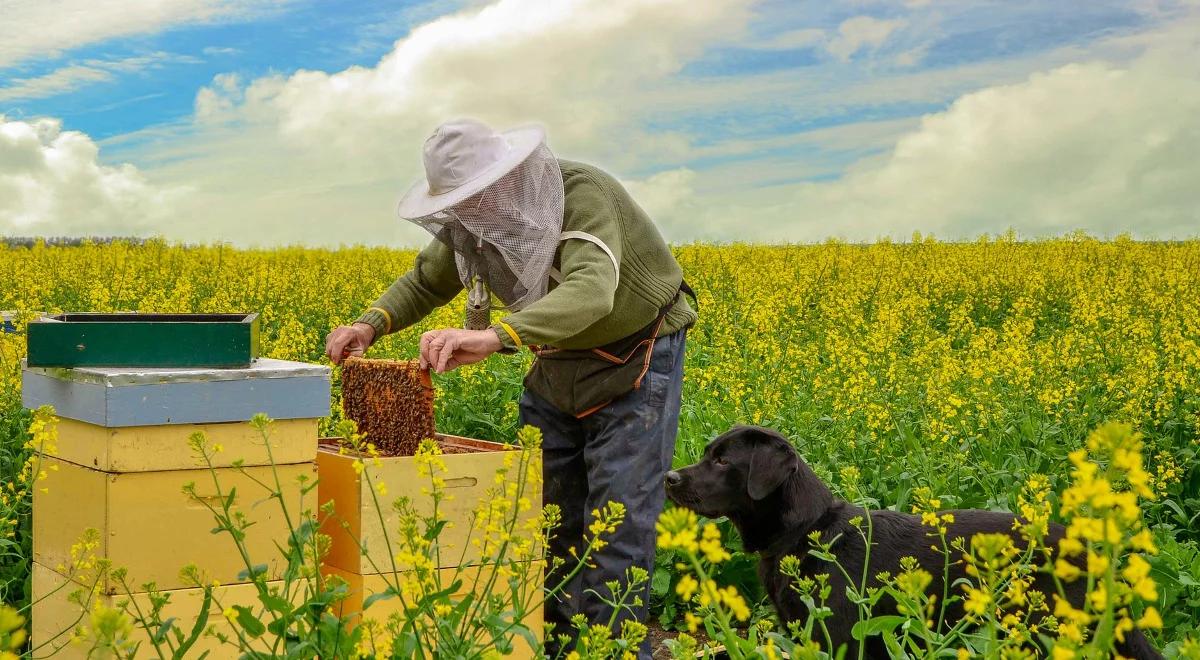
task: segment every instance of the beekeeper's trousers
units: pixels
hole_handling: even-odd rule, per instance
[[[612,501],[625,505],[625,520],[614,533],[603,536],[608,543],[593,555],[595,567],[582,569],[558,598],[549,598],[544,610],[545,622],[554,624],[554,633],[547,635],[548,653],[553,657],[559,650],[553,634],[568,634],[573,641],[578,633],[569,621],[577,612],[585,615],[589,623],[607,623],[613,610],[596,595],[614,599],[605,583],[615,580],[626,586],[629,567],[641,567],[649,577],[643,587],[634,593],[642,603],[619,611],[613,635],[620,635],[622,621],[631,617],[646,622],[656,543],[655,523],[665,504],[664,475],[671,468],[679,419],[686,329],[656,339],[648,372],[639,387],[581,420],[562,412],[528,390],[521,396],[519,422],[541,428],[543,438],[544,503],[559,505],[563,519],[550,544],[551,555],[564,558],[564,566],[547,574],[547,589],[557,585],[577,563],[569,549],[581,554],[587,546],[593,511]],[[638,657],[650,659],[650,643],[643,642]]]

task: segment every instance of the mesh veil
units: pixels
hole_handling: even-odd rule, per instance
[[[565,201],[562,174],[557,160],[545,144],[541,144],[529,156],[510,172],[478,193],[447,209],[410,220],[423,227],[453,250],[459,275],[465,288],[470,290],[475,278],[480,277],[494,295],[510,310],[519,310],[545,295],[549,276],[561,234]]]

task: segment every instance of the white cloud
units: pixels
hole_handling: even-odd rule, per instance
[[[192,57],[175,55],[168,53],[159,52],[113,60],[89,59],[80,64],[73,64],[59,68],[41,76],[26,78],[13,78],[10,83],[0,88],[0,101],[7,101],[16,99],[27,100],[45,98],[70,92],[90,84],[111,81],[116,73],[129,73],[157,67],[170,62],[181,63],[194,63],[199,61]]]
[[[915,66],[921,62],[927,54],[930,46],[929,44],[925,44],[906,50],[896,55],[895,60],[896,65],[902,67],[911,67]]]
[[[746,36],[747,8],[743,0],[572,0],[559,3],[501,0],[417,27],[375,65],[332,73],[306,71],[246,81],[224,73],[195,96],[195,122],[145,131],[105,143],[162,181],[195,188],[157,227],[173,238],[257,244],[417,243],[428,235],[394,218],[394,202],[420,171],[420,144],[436,122],[458,115],[473,115],[500,127],[532,119],[546,123],[555,152],[596,163],[616,174],[665,170],[627,184],[672,239],[819,240],[833,234],[864,241],[885,234],[905,238],[915,229],[952,238],[1015,227],[1027,232],[1054,232],[1081,227],[1100,232],[1137,228],[1148,235],[1199,224],[1196,196],[1186,184],[1200,177],[1188,154],[1199,150],[1197,124],[1195,31],[1174,30],[1179,52],[1163,56],[1165,36],[1154,32],[942,68],[880,74],[843,64],[746,76],[681,77],[674,74],[707,47]],[[739,123],[747,112],[792,126],[819,125],[879,106],[942,103],[950,105],[941,113],[781,133],[772,126],[736,125],[734,136],[665,131],[663,124]],[[851,20],[833,38],[846,58],[882,46],[891,56],[895,29]],[[802,30],[780,37],[779,48],[819,42],[816,32]],[[1135,52],[1156,52],[1131,64]]]
[[[722,177],[719,171],[701,173],[686,190],[672,189],[673,198],[694,200],[678,206],[663,221],[705,226],[717,237],[768,240],[819,240],[833,234],[854,240],[870,240],[885,235],[904,239],[916,230],[954,239],[1014,228],[1028,235],[1056,234],[1080,228],[1107,235],[1129,230],[1142,237],[1182,237],[1200,233],[1200,135],[1200,48],[1194,41],[1186,50],[1156,49],[1126,67],[1099,62],[1072,64],[1034,75],[1024,82],[987,88],[961,97],[946,111],[925,116],[919,127],[901,137],[887,158],[864,160],[838,181],[757,188],[717,199],[704,196],[705,177]]]
[[[536,120],[550,125],[561,144],[598,141],[606,130],[624,123],[625,110],[611,101],[672,74],[714,41],[739,35],[749,17],[747,0],[714,0],[700,4],[685,0],[566,0],[549,4],[535,0],[501,0],[484,7],[446,16],[417,27],[373,68],[353,67],[335,74],[303,70],[289,77],[270,77],[251,82],[238,109],[241,117],[276,121],[285,137],[360,151],[365,137],[384,135],[402,138],[414,152],[435,124],[457,114],[473,114],[499,125]]]
[[[474,116],[501,128],[533,120],[547,125],[551,147],[562,156],[579,155],[621,169],[687,151],[688,143],[681,135],[644,129],[645,108],[637,101],[713,44],[743,36],[751,0],[714,0],[698,4],[687,0],[500,0],[492,4],[446,16],[417,27],[373,67],[354,67],[335,73],[305,71],[244,82],[232,76],[220,76],[196,95],[196,121],[188,136],[170,145],[171,155],[151,147],[151,158],[170,161],[155,172],[168,180],[195,184],[201,200],[171,232],[207,231],[210,238],[249,242],[303,240],[315,243],[417,241],[426,236],[398,222],[392,211],[399,193],[420,173],[420,145],[438,123],[455,116]]]
[[[685,167],[657,173],[643,180],[632,180],[622,182],[636,202],[653,218],[675,218],[679,216],[679,210],[688,206],[695,195],[694,186],[697,172]],[[664,233],[670,241],[688,238],[685,227],[663,226]]]
[[[0,69],[37,56],[53,56],[67,50],[117,37],[160,31],[178,24],[238,19],[256,15],[283,4],[286,0],[108,0],[102,2],[92,0],[4,0],[0,25]]]
[[[95,67],[80,65],[70,65],[41,76],[29,78],[12,78],[10,84],[0,87],[0,101],[7,101],[17,99],[39,99],[53,96],[76,89],[84,85],[111,80],[114,76],[108,71]]]
[[[235,72],[215,75],[211,86],[199,89],[194,102],[196,120],[203,122],[224,117],[233,111],[235,104],[242,101],[240,77]]]
[[[672,78],[653,91],[640,95],[640,105],[653,108],[656,116],[689,117],[696,124],[710,116],[722,122],[750,109],[770,117],[788,117],[795,123],[839,126],[850,132],[863,131],[863,124],[852,120],[857,113],[892,115],[889,109],[901,106],[949,106],[955,99],[982,88],[1023,82],[1031,75],[1076,62],[1108,61],[1124,65],[1150,50],[1184,46],[1194,40],[1200,25],[1196,20],[1188,22],[1176,17],[1165,28],[1151,29],[1134,34],[1118,33],[1082,45],[1071,44],[1047,51],[1023,52],[1011,57],[987,58],[955,65],[901,69],[887,67],[882,74],[871,63],[806,67],[800,76],[792,69],[751,76],[704,77],[700,79]],[[697,154],[695,146],[673,163],[674,153],[652,162],[652,166],[674,167]],[[892,134],[874,143],[874,148],[891,149],[899,136]],[[795,133],[781,136],[772,133],[768,124],[762,132],[784,142]],[[897,117],[904,122],[915,124],[920,115]],[[721,146],[722,142],[706,139],[704,143]]]
[[[110,167],[98,163],[98,147],[88,136],[76,131],[62,131],[60,122],[52,119],[40,119],[28,122],[8,120],[0,114],[0,233],[15,235],[72,235],[91,234],[146,235],[161,227],[182,191],[158,188],[147,181],[137,169],[129,165]]]
[[[856,53],[864,48],[876,49],[882,45],[893,32],[907,24],[904,19],[879,19],[871,16],[861,15],[843,21],[838,27],[838,35],[829,42],[827,49],[831,54],[843,61],[847,61]]]

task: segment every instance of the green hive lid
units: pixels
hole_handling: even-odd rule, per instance
[[[32,367],[129,366],[142,367],[197,367],[246,368],[259,353],[259,317],[257,313],[199,314],[166,314],[125,312],[121,313],[68,313],[48,315],[30,322],[27,327],[28,365]]]

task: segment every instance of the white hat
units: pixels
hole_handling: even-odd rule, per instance
[[[526,159],[546,139],[543,128],[532,126],[521,127],[498,133],[482,122],[470,118],[445,122],[424,143],[423,158],[426,177],[416,182],[401,199],[396,210],[401,218],[412,219],[436,213],[465,200],[498,180]]]

